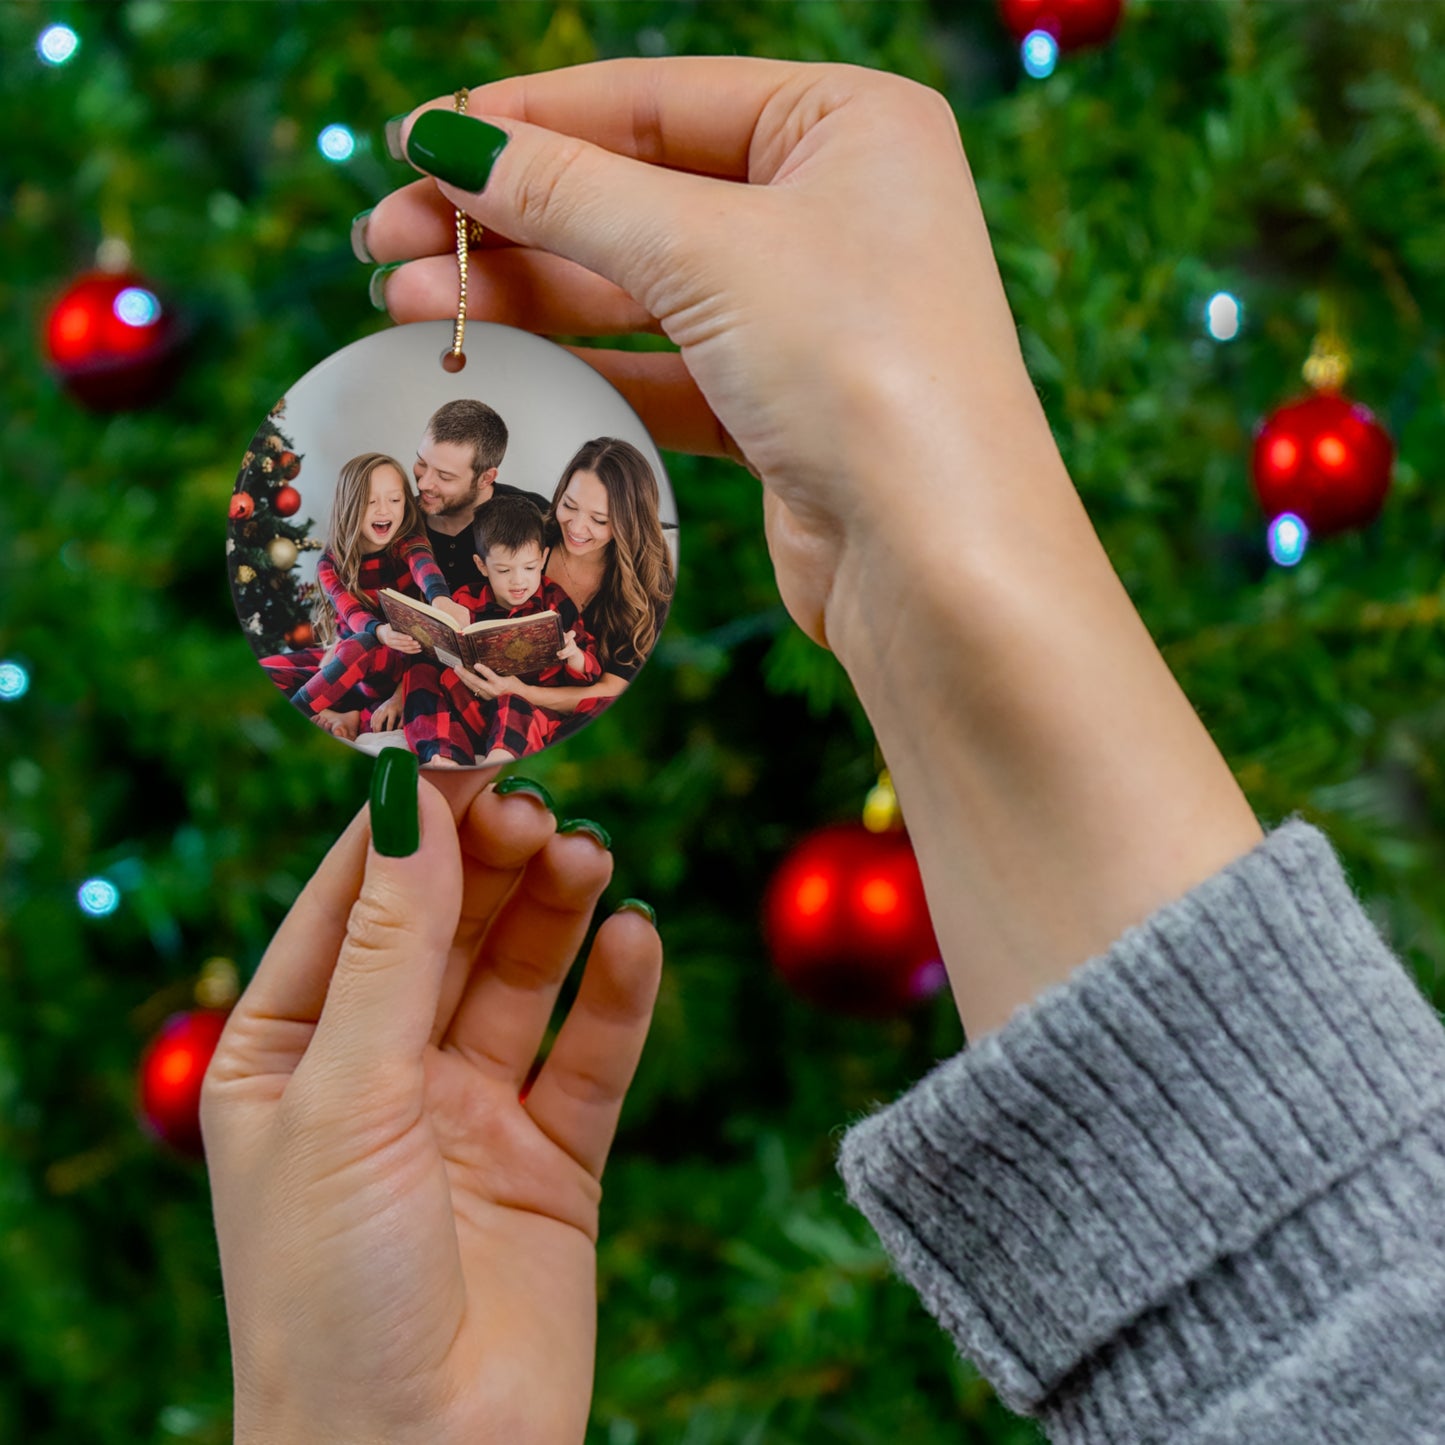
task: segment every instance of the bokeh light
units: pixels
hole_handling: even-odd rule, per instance
[[[10,660],[0,662],[0,701],[7,702],[15,701],[24,696],[29,689],[30,679],[27,669],[21,664]]]
[[[323,156],[333,162],[339,163],[350,159],[356,148],[356,142],[352,131],[344,125],[334,124],[324,128],[319,135],[317,144]]]
[[[113,311],[117,318],[126,324],[135,327],[142,327],[150,325],[157,321],[161,314],[161,306],[157,297],[147,289],[136,287],[128,287],[120,292],[113,304]]]
[[[1059,45],[1050,33],[1044,30],[1035,30],[1028,35],[1022,43],[1021,50],[1022,63],[1027,74],[1036,79],[1046,78],[1054,72],[1059,54]]]
[[[1218,292],[1207,303],[1205,317],[1206,328],[1210,336],[1217,341],[1229,341],[1237,336],[1243,324],[1243,309],[1241,303],[1229,292]]]
[[[1285,512],[1273,519],[1268,530],[1268,548],[1271,558],[1279,565],[1287,567],[1297,565],[1303,557],[1309,540],[1308,528],[1302,519],[1294,513]]]
[[[81,910],[92,917],[105,917],[114,912],[120,903],[120,893],[118,888],[107,879],[96,877],[85,881],[78,891],[77,897]]]
[[[47,65],[60,66],[69,61],[75,54],[80,42],[75,31],[62,23],[48,26],[39,36],[36,46],[37,54]]]

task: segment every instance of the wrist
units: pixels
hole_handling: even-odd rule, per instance
[[[1261,830],[1231,771],[1165,663],[1099,541],[1049,435],[999,426],[1000,445],[956,443],[956,463],[919,483],[920,506],[898,506],[844,544],[826,616],[829,642],[850,674],[888,763],[921,868],[936,932],[966,1031],[976,1041],[1166,902],[1172,902],[1260,841]],[[950,484],[946,504],[932,476]],[[920,459],[918,447],[895,454]]]

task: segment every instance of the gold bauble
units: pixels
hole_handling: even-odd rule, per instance
[[[212,957],[205,962],[194,990],[197,1003],[204,1008],[227,1009],[234,1005],[239,994],[239,983],[237,965],[227,957]]]
[[[901,827],[901,815],[896,795],[888,769],[882,769],[876,784],[870,791],[865,801],[863,813],[863,822],[868,831],[878,833],[889,831]]]
[[[299,554],[299,550],[296,543],[285,537],[277,537],[268,544],[267,550],[268,556],[273,566],[280,570],[287,570],[296,564]]]

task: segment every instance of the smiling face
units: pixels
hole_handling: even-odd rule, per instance
[[[429,516],[469,516],[479,504],[488,498],[497,468],[490,468],[474,478],[475,450],[464,443],[435,441],[429,434],[423,437],[413,468],[421,510]]]
[[[362,522],[362,553],[373,554],[384,549],[399,535],[405,515],[406,495],[404,478],[396,469],[388,465],[376,466],[369,480],[369,496]]]
[[[474,559],[479,569],[487,579],[497,602],[510,609],[519,606],[537,592],[543,576],[543,555],[541,547],[534,542],[514,550],[498,545],[490,547],[485,558],[476,555]]]
[[[562,543],[570,556],[577,559],[597,557],[610,544],[612,537],[607,489],[597,475],[591,471],[579,470],[573,474],[556,506],[555,516],[561,530]]]

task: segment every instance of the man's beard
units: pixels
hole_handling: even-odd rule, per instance
[[[438,512],[432,515],[441,516],[454,516],[460,514],[473,512],[478,504],[480,493],[482,489],[480,480],[476,480],[467,499],[451,504],[444,504]]]

